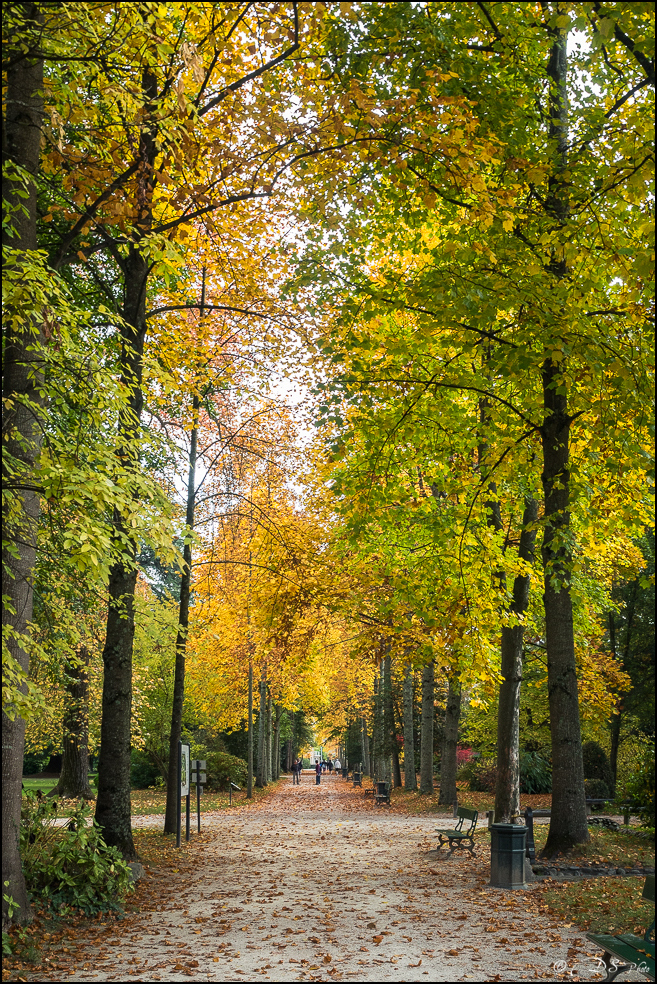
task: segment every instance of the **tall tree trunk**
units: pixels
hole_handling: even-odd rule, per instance
[[[422,707],[421,730],[420,771],[420,794],[429,795],[433,793],[433,763],[434,699],[434,662],[432,661],[424,667],[422,677]]]
[[[387,774],[387,779],[396,788],[401,788],[401,776],[394,713],[392,683],[392,660],[390,652],[390,646],[388,642],[384,663],[385,688],[384,693],[384,718],[385,726],[386,758],[388,763]]]
[[[63,722],[63,752],[61,773],[57,784],[48,795],[74,799],[82,797],[87,800],[96,799],[89,785],[88,717],[89,705],[89,671],[90,655],[88,650],[82,647],[76,656],[65,664],[66,684],[66,698]]]
[[[272,778],[277,781],[280,777],[281,744],[280,733],[280,725],[282,713],[282,706],[275,704],[274,709],[275,714],[273,734],[272,755]]]
[[[451,804],[457,797],[456,779],[458,732],[461,707],[461,685],[458,677],[454,675],[450,677],[446,705],[444,731],[441,753],[441,770],[439,804]]]
[[[253,795],[254,750],[253,729],[253,667],[251,657],[249,663],[248,690],[248,708],[247,735],[248,757],[247,784],[246,796],[250,799]]]
[[[364,715],[361,718],[361,732],[362,764],[363,773],[366,775],[371,775],[369,739],[367,719]]]
[[[266,670],[263,666],[259,683],[259,709],[258,732],[258,751],[256,775],[256,786],[259,788],[265,787],[267,781],[266,772],[266,759],[265,755],[266,745]]]
[[[497,767],[495,813],[495,822],[507,822],[520,812],[519,745],[520,696],[522,676],[523,640],[523,624],[503,627],[501,645],[501,673],[504,679],[499,692],[497,743]],[[536,535],[535,525],[538,518],[538,503],[531,497],[525,502],[518,556],[528,564],[533,563]],[[525,615],[529,602],[530,577],[518,575],[514,580],[513,595],[510,612],[521,617]]]
[[[406,669],[404,680],[403,702],[404,706],[404,785],[407,790],[417,791],[417,779],[415,763],[414,722],[414,697],[413,688],[414,679],[413,666],[409,659]]]
[[[544,419],[542,427],[544,510],[545,521],[542,554],[544,569],[544,598],[546,625],[548,686],[552,748],[553,793],[550,826],[543,854],[549,857],[590,839],[587,823],[571,590],[572,548],[571,539],[569,445],[571,419],[568,409],[568,385],[564,371],[564,362],[554,361],[550,355],[542,365]],[[554,172],[549,181],[546,209],[557,225],[562,227],[568,220],[568,203],[565,189],[568,145],[567,36],[557,26],[548,29],[554,38],[547,72],[551,83],[549,102],[549,140],[555,148]],[[558,283],[568,276],[566,262],[555,258],[550,270]]]
[[[271,695],[268,691],[266,703],[266,721],[265,744],[265,764],[266,768],[265,779],[266,783],[270,783],[272,776],[272,702]]]
[[[132,682],[132,665],[134,634],[134,600],[137,577],[136,557],[138,545],[129,522],[116,508],[113,518],[113,540],[122,553],[110,570],[108,589],[108,611],[106,637],[103,654],[104,672],[102,700],[101,743],[98,767],[98,795],[95,817],[108,844],[117,847],[128,861],[136,857],[131,825],[130,771]],[[137,448],[141,430],[143,357],[146,329],[146,297],[150,260],[138,242],[131,245],[123,262],[124,296],[120,360],[122,382],[128,393],[127,403],[119,417],[119,460],[121,468],[136,474],[140,468]],[[146,121],[140,130],[138,150],[140,165],[137,181],[136,207],[139,211],[137,227],[146,237],[152,223],[153,166],[157,150],[155,137],[154,104],[157,93],[157,81],[152,71],[146,68],[142,80],[142,88],[145,100],[144,114]],[[138,499],[139,491],[135,486],[134,497]]]
[[[189,620],[189,606],[191,591],[192,559],[192,547],[188,537],[183,549],[184,567],[181,579],[173,695],[167,776],[167,787],[164,832],[174,834],[177,829],[177,815],[179,806],[178,771],[172,764],[177,762],[178,744],[181,739],[184,692],[186,649]],[[193,412],[193,422],[190,441],[186,517],[186,529],[191,532],[194,526],[196,492],[195,485],[195,478],[197,451],[198,415],[200,403],[198,395],[194,393],[192,406]]]
[[[45,343],[41,325],[9,309],[7,318],[3,364],[3,396],[6,400],[2,424],[3,475],[2,622],[10,631],[7,640],[8,655],[16,662],[27,680],[30,659],[22,641],[32,618],[33,598],[33,574],[40,503],[32,474],[41,446],[42,432],[35,410],[46,403],[40,389],[41,374],[37,346]],[[36,184],[40,163],[40,146],[43,116],[43,61],[21,52],[23,44],[36,47],[43,17],[35,3],[12,3],[11,14],[17,23],[9,30],[3,144],[3,247],[15,251],[19,262],[29,261],[27,253],[36,249]],[[2,717],[2,832],[3,926],[8,918],[6,897],[12,897],[16,904],[10,921],[24,923],[32,919],[19,853],[19,834],[25,722],[11,701],[4,706]],[[6,167],[13,164],[23,169],[22,176]]]

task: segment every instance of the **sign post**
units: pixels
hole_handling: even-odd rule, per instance
[[[207,775],[205,771],[207,764],[206,760],[191,760],[191,779],[196,785],[197,811],[197,825],[199,834],[201,829],[200,818],[200,798],[203,791],[202,786],[207,782]],[[189,819],[188,821],[188,829],[189,827]]]
[[[188,743],[178,742],[178,799],[176,833],[176,846],[181,847],[181,799],[184,795],[186,799],[186,840],[189,840],[190,786],[190,747]]]

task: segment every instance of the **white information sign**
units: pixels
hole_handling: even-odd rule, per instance
[[[190,792],[190,745],[182,742],[181,751],[181,796],[187,796]]]

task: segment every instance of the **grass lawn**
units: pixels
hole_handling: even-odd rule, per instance
[[[133,817],[152,815],[165,815],[166,793],[164,787],[141,790],[132,789],[131,794],[132,813]],[[229,809],[229,792],[224,792],[203,794],[201,798],[201,812]],[[278,786],[278,782],[273,782],[263,789],[253,788],[253,797],[251,801],[247,800],[245,790],[233,793],[232,804],[249,805],[249,802],[256,803],[268,795]],[[57,784],[57,778],[47,779],[23,778],[23,788],[35,791],[39,788],[45,796]],[[78,801],[59,800],[57,815],[61,817],[70,816]],[[196,796],[193,790],[189,809],[194,816],[196,811]],[[184,800],[182,807],[184,812]]]

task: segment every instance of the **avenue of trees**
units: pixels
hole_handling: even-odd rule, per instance
[[[441,802],[455,798],[459,742],[475,746],[492,761],[496,819],[518,815],[521,778],[539,759],[552,774],[552,813],[546,853],[564,852],[587,839],[583,743],[596,741],[608,747],[613,787],[627,746],[654,743],[653,383],[654,377],[653,4],[643,3],[316,2],[76,3],[8,2],[3,23],[3,879],[15,919],[30,918],[18,842],[24,753],[62,750],[59,795],[89,797],[88,756],[99,756],[95,816],[106,842],[132,860],[130,774],[139,753],[167,780],[166,830],[175,829],[175,774],[169,764],[180,737],[253,763],[256,785],[268,783],[313,736],[339,740],[349,757],[395,785],[430,793],[439,767]]]

